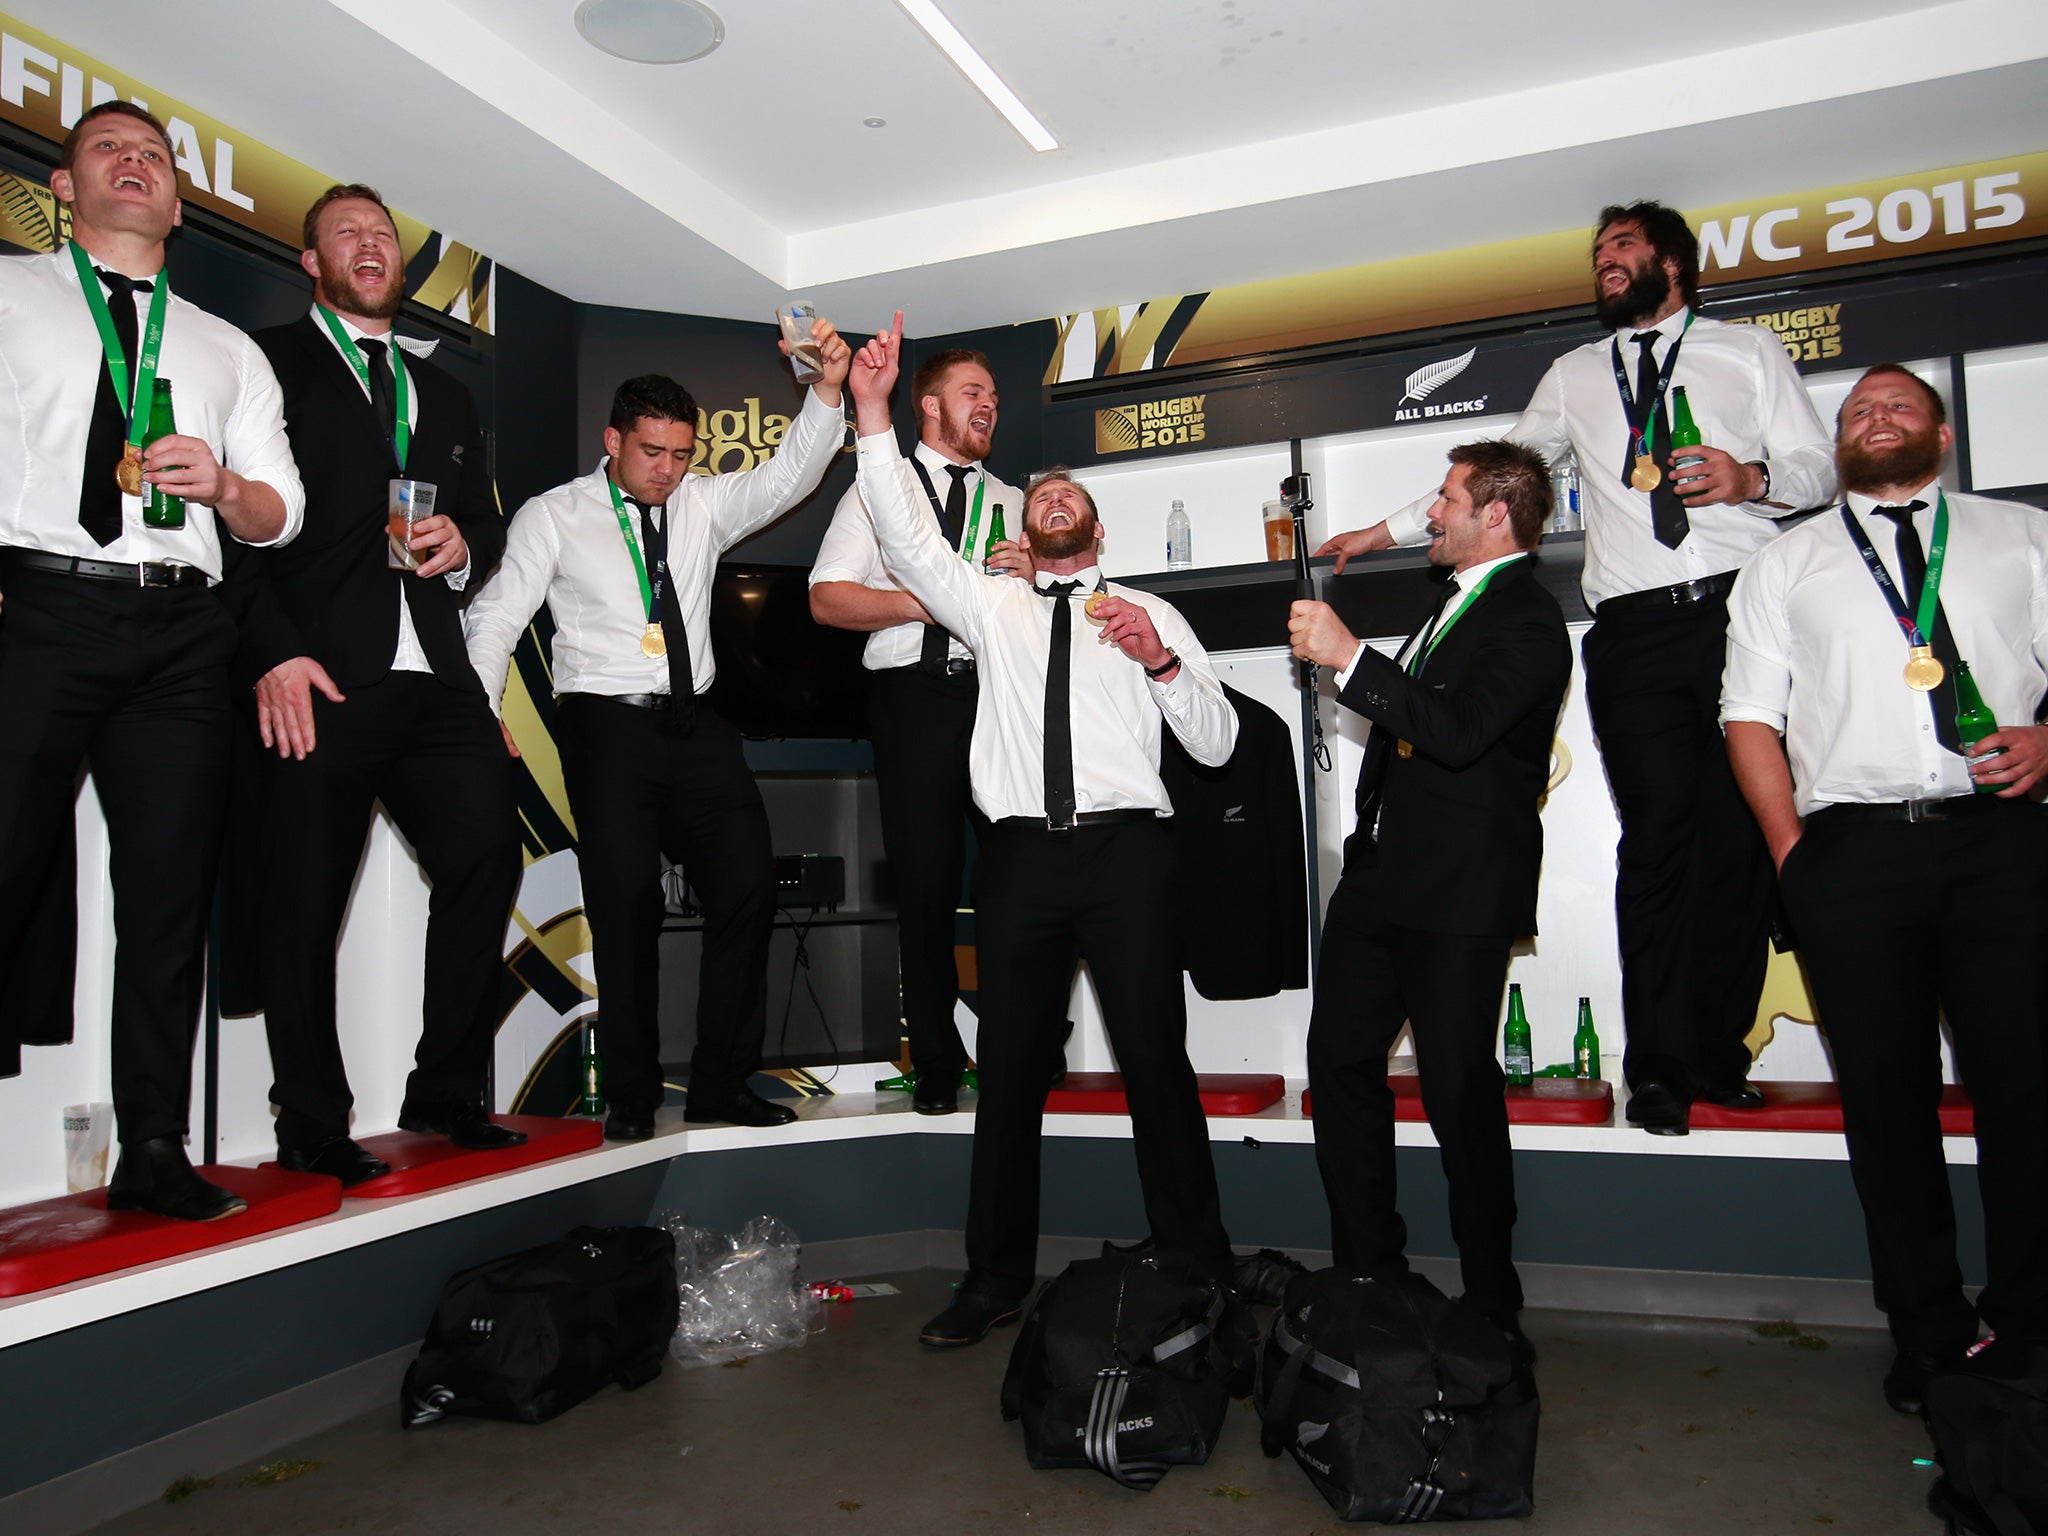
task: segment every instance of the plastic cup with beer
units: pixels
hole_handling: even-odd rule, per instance
[[[410,571],[417,570],[422,562],[421,553],[412,547],[412,538],[418,523],[433,515],[437,488],[432,483],[408,479],[393,479],[388,482],[389,496],[387,507],[387,564],[389,568]]]
[[[1292,562],[1295,557],[1295,541],[1292,509],[1286,501],[1266,501],[1263,506],[1263,521],[1268,562]]]

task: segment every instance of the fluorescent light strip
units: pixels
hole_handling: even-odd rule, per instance
[[[896,0],[897,5],[943,50],[961,72],[1002,115],[1035,151],[1043,152],[1058,148],[1058,142],[931,0]]]

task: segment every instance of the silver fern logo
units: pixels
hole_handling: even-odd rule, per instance
[[[1436,390],[1465,371],[1476,358],[1476,347],[1457,357],[1428,365],[1408,375],[1405,382],[1406,391],[1397,405],[1413,400],[1423,400]]]

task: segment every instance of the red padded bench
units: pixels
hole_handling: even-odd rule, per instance
[[[1257,1113],[1282,1099],[1285,1089],[1283,1076],[1276,1074],[1197,1073],[1196,1078],[1201,1105],[1206,1115],[1239,1116]],[[1049,1090],[1044,1107],[1047,1113],[1129,1114],[1128,1105],[1120,1072],[1071,1072]]]
[[[1757,1110],[1733,1110],[1698,1102],[1693,1103],[1688,1124],[1695,1129],[1771,1130],[1842,1132],[1843,1118],[1839,1088],[1834,1082],[1791,1082],[1753,1081],[1751,1085],[1763,1093],[1765,1104]],[[1942,1134],[1950,1136],[1974,1136],[1974,1108],[1962,1086],[1948,1083],[1943,1089],[1938,1115]]]
[[[22,1295],[136,1266],[201,1251],[332,1214],[342,1202],[340,1182],[327,1176],[209,1164],[198,1169],[204,1177],[235,1192],[248,1202],[248,1210],[210,1223],[181,1221],[144,1212],[107,1210],[105,1188],[67,1195],[0,1211],[0,1296]]]
[[[1507,1085],[1504,1090],[1510,1124],[1601,1125],[1611,1122],[1615,1098],[1612,1085],[1601,1079],[1539,1078],[1527,1086]],[[1389,1074],[1388,1084],[1395,1097],[1395,1120],[1409,1122],[1426,1122],[1419,1075],[1411,1074]],[[1311,1092],[1303,1091],[1303,1118],[1312,1118]]]
[[[438,1135],[397,1131],[362,1138],[361,1146],[390,1165],[390,1173],[350,1187],[344,1192],[351,1199],[379,1199],[418,1194],[598,1147],[602,1141],[602,1123],[592,1119],[502,1115],[491,1117],[499,1124],[528,1133],[523,1145],[495,1150],[467,1150]],[[275,1169],[275,1163],[265,1163],[264,1169]]]

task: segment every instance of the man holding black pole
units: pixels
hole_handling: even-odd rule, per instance
[[[22,952],[34,912],[70,894],[48,888],[53,869],[66,867],[77,772],[88,758],[108,830],[116,908],[111,1056],[120,1153],[107,1204],[193,1221],[241,1211],[242,1198],[198,1176],[184,1150],[206,931],[227,801],[234,625],[216,593],[226,536],[256,544],[284,543],[299,529],[303,499],[270,366],[248,336],[170,293],[164,243],[182,218],[173,151],[163,126],[142,108],[117,100],[88,110],[66,138],[50,188],[71,213],[71,242],[50,254],[0,261],[0,442],[19,446],[0,504],[0,973],[69,959]],[[173,382],[177,431],[144,446],[156,381]],[[48,1040],[68,1039],[67,1020],[7,1021]]]
[[[1540,452],[1553,466],[1569,453],[1588,495],[1582,592],[1596,619],[1582,646],[1588,703],[1621,827],[1615,897],[1626,1037],[1627,1121],[1655,1135],[1685,1135],[1694,1099],[1734,1108],[1760,1108],[1744,1039],[1754,1024],[1767,961],[1770,865],[1730,773],[1717,716],[1729,593],[1741,565],[1778,533],[1777,517],[1828,502],[1836,486],[1829,440],[1784,349],[1767,329],[1721,323],[1698,315],[1698,241],[1680,213],[1652,201],[1602,210],[1591,251],[1595,314],[1612,333],[1555,361],[1506,437]],[[1377,525],[1333,538],[1320,551],[1341,557],[1425,539],[1429,497]],[[1671,455],[1671,390],[1683,385],[1704,444]]]

